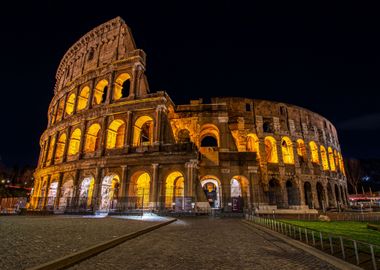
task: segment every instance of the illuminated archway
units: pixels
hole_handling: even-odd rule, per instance
[[[100,142],[99,139],[99,132],[100,128],[101,128],[99,124],[93,124],[88,128],[85,141],[85,145],[84,150],[86,153],[93,152],[97,150],[98,150]]]
[[[328,160],[326,151],[325,147],[321,145],[320,148],[322,163],[323,170],[329,170]]]
[[[246,148],[248,152],[255,152],[256,154],[257,159],[260,159],[259,142],[259,140],[256,134],[255,134],[252,133],[247,135],[247,141]]]
[[[172,204],[174,204],[176,210],[182,210],[184,201],[183,199],[184,195],[184,178],[182,173],[178,171],[176,171],[169,174],[166,179],[165,188],[165,204],[166,208],[173,208]]]
[[[57,143],[56,150],[55,158],[59,160],[60,159],[63,157],[64,153],[64,152],[66,141],[67,138],[65,133],[62,133],[59,138]]]
[[[84,209],[85,209],[92,206],[92,201],[94,185],[94,177],[90,176],[83,179],[80,187],[79,204],[80,207]]]
[[[58,181],[54,181],[50,184],[48,192],[48,196],[46,205],[49,207],[53,207],[54,205],[55,199],[57,195],[58,183]]]
[[[71,135],[70,142],[69,141],[69,146],[68,155],[74,155],[78,153],[79,151],[81,135],[81,131],[78,127],[77,129],[75,129]]]
[[[134,173],[131,178],[131,183],[129,191],[129,194],[131,198],[135,198],[135,203],[134,207],[139,208],[146,208],[150,207],[150,184],[151,180],[150,176],[147,172],[141,171],[137,171],[139,172]]]
[[[118,119],[111,122],[107,131],[107,141],[106,148],[109,149],[117,148],[121,148],[124,146],[125,132],[125,124],[123,120]]]
[[[73,193],[73,180],[68,180],[70,181],[66,181],[62,186],[61,191],[61,196],[59,202],[59,208],[62,209],[60,210],[65,209],[70,206],[71,201],[74,194]]]
[[[62,118],[64,111],[65,103],[65,99],[63,98],[61,98],[58,103],[57,111],[56,116],[55,122],[56,121],[60,121]]]
[[[319,159],[318,148],[317,144],[313,141],[310,141],[309,146],[310,146],[311,156],[311,161],[314,163],[319,164]]]
[[[345,175],[344,163],[343,160],[342,156],[340,152],[338,152],[338,156],[339,162],[340,171]]]
[[[55,136],[52,136],[50,141],[49,148],[47,156],[47,163],[50,163],[52,159],[53,155],[53,152],[55,144]]]
[[[91,89],[87,86],[86,86],[80,91],[80,95],[78,97],[77,107],[77,111],[80,111],[86,108],[87,106],[90,90]]]
[[[331,147],[328,147],[328,152],[329,160],[331,171],[336,171],[335,161],[334,158],[333,151]]]
[[[297,154],[299,157],[301,161],[306,162],[307,160],[307,156],[306,147],[304,141],[302,139],[298,139],[297,142]]]
[[[108,88],[108,81],[104,79],[103,79],[97,83],[94,90],[93,103],[95,105],[97,105],[105,102],[107,94]]]
[[[72,94],[70,94],[67,100],[66,105],[66,114],[71,115],[73,113],[74,109],[75,100],[76,96],[73,92]]]
[[[221,206],[221,196],[220,183],[219,181],[216,177],[212,176],[206,176],[202,178],[201,183],[202,188],[204,193],[205,193],[207,200],[211,208],[220,208]]]
[[[335,164],[336,170],[340,169],[339,168],[339,160],[338,153],[336,149],[335,150],[334,148],[333,153]]]
[[[129,93],[130,81],[131,76],[127,73],[121,73],[116,79],[114,85],[113,100],[118,100],[122,98],[127,97]]]
[[[291,140],[287,137],[283,137],[281,143],[282,152],[283,162],[286,164],[294,164],[294,157],[293,148]]]
[[[115,175],[105,176],[102,182],[101,191],[101,199],[100,210],[107,211],[116,207],[117,201],[118,192],[120,183],[120,179],[119,176]]]
[[[141,116],[135,121],[134,130],[133,141],[135,146],[147,145],[151,145],[153,142],[153,127],[154,127],[153,123],[153,119],[149,116]]]
[[[265,145],[266,159],[268,163],[278,163],[278,157],[277,150],[276,141],[273,137],[269,136],[266,136],[264,142]]]

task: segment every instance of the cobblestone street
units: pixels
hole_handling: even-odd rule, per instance
[[[193,219],[189,218],[180,220],[167,226],[126,242],[79,264],[70,269],[182,269],[293,269],[336,269],[330,265],[300,250],[296,249],[280,240],[260,231],[249,228],[237,219],[219,219],[203,218]]]

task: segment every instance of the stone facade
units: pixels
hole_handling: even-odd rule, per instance
[[[72,46],[61,61],[56,76],[55,94],[48,110],[48,127],[41,137],[40,144],[41,148],[31,205],[31,209],[51,209],[63,211],[124,211],[147,208],[161,210],[191,211],[212,208],[221,208],[225,211],[240,211],[244,208],[265,210],[280,209],[306,210],[342,206],[347,205],[347,186],[343,163],[336,129],[327,119],[306,109],[284,103],[244,98],[212,98],[210,103],[204,103],[201,98],[184,105],[175,105],[167,93],[162,91],[151,93],[145,73],[145,53],[136,47],[130,30],[123,20],[118,17],[90,31]]]

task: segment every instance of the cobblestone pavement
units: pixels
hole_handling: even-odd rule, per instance
[[[118,218],[96,218],[90,217],[84,218],[80,216],[51,216],[45,217],[23,216],[4,216],[0,218],[0,269],[23,269],[47,262],[110,239],[154,225],[162,220],[150,220],[153,222],[142,221],[140,217],[135,220]]]
[[[335,269],[334,267],[263,232],[255,229],[249,228],[237,219],[221,219],[201,218],[193,219],[183,219],[137,238],[133,239],[70,268],[71,270],[82,269],[177,269],[183,270],[188,269],[296,269]]]

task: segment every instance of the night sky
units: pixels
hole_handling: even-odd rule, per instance
[[[359,0],[355,3],[321,4],[316,1],[304,3],[261,1],[257,3],[243,4],[238,1],[139,1],[103,1],[100,8],[94,0],[77,7],[79,2],[53,1],[49,4],[30,1],[26,5],[14,0],[12,6],[3,7],[0,18],[1,26],[1,67],[0,113],[1,117],[0,154],[2,161],[7,165],[36,165],[39,153],[39,138],[47,125],[47,110],[53,95],[56,69],[65,52],[82,36],[95,27],[117,16],[121,16],[131,28],[137,47],[147,52],[147,74],[151,91],[166,90],[176,104],[188,103],[190,99],[205,98],[216,96],[235,96],[282,101],[307,108],[328,118],[337,128],[343,155],[347,157],[368,158],[380,158],[380,96],[379,89],[380,39],[380,20],[377,7]]]

